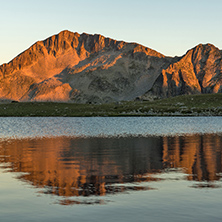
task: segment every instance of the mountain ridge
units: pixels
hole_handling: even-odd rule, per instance
[[[0,66],[0,99],[5,99],[23,101],[70,101],[80,103],[104,103],[125,100],[134,100],[135,98],[148,99],[159,98],[179,95],[184,94],[209,93],[221,92],[222,79],[221,63],[222,51],[211,44],[200,44],[193,48],[188,50],[186,54],[180,57],[168,57],[152,49],[136,43],[128,43],[123,41],[119,41],[96,34],[92,35],[84,33],[80,34],[65,30],[42,41],[38,41],[17,56],[8,63]]]
[[[183,55],[177,63],[172,64],[165,70],[161,74],[158,78],[153,87],[154,94],[162,95],[162,97],[177,96],[177,95],[186,94],[212,93],[222,92],[222,80],[222,56],[221,52],[218,48],[211,44],[200,44],[195,47],[187,51],[187,54]],[[161,89],[161,91],[155,92],[155,88]]]

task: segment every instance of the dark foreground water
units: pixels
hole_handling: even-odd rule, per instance
[[[0,222],[24,221],[145,221],[222,221],[222,117],[174,118],[164,117],[142,118],[130,118],[0,118]]]

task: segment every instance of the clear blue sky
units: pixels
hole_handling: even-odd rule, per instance
[[[188,0],[184,1],[180,0],[114,0],[109,1],[99,0],[61,0],[1,0],[0,13],[0,64],[7,62],[29,47],[38,40],[42,40],[65,29],[80,33],[84,32],[92,34],[97,33],[112,38],[129,42],[136,42],[156,50],[168,56],[182,55],[189,49],[200,43],[212,43],[222,50],[222,0]]]

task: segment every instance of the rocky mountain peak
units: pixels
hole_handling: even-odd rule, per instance
[[[200,44],[187,52],[184,56],[172,58],[166,57],[160,53],[136,43],[127,43],[123,41],[119,41],[96,34],[93,35],[85,33],[80,34],[65,30],[42,41],[38,41],[7,64],[0,65],[0,98],[24,101],[69,101],[85,103],[99,103],[126,100],[130,100],[140,97],[146,99],[157,97],[165,97],[183,94],[221,92],[222,71],[221,70],[221,60],[222,54],[220,50],[211,44]]]
[[[222,63],[221,61],[222,57],[221,53],[219,49],[213,45],[208,43],[209,44],[200,44],[190,50],[176,62],[171,64],[167,69],[162,71],[162,73],[154,85],[152,92],[153,92],[164,97],[174,96],[184,94],[209,93],[217,93],[222,92]],[[157,91],[157,88],[162,90]]]

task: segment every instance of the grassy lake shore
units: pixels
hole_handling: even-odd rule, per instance
[[[222,116],[222,94],[202,94],[200,95],[186,95],[169,98],[165,99],[150,101],[138,101],[122,102],[106,104],[84,104],[68,103],[46,102],[4,102],[0,103],[0,117],[19,117],[32,116],[45,117],[50,116],[54,117],[58,116],[77,117],[106,116]]]

